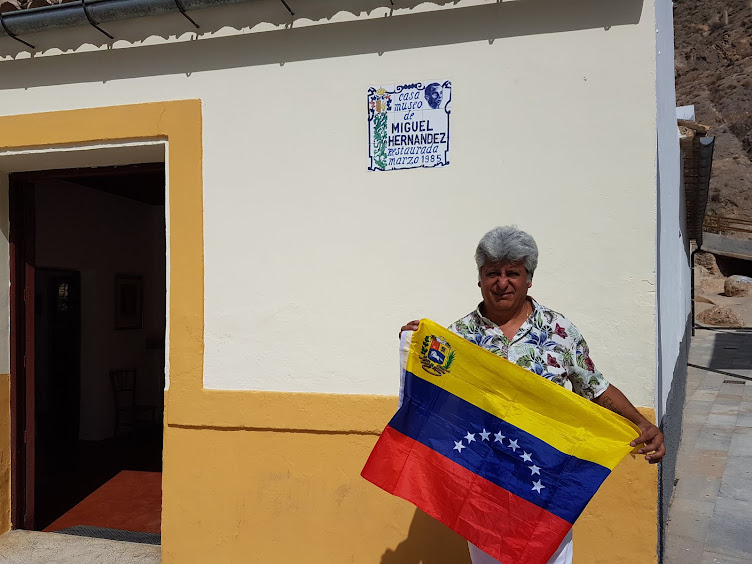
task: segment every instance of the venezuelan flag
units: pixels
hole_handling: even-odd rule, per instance
[[[504,564],[546,564],[608,474],[631,449],[629,443],[639,435],[639,429],[627,420],[551,382],[469,342],[429,320],[423,320],[409,343],[405,374],[403,403],[376,443],[361,476],[394,495],[405,498]]]

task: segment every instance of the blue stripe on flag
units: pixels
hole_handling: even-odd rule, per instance
[[[538,438],[407,371],[405,382],[405,401],[389,424],[394,429],[425,445],[502,488],[572,523],[575,521],[610,472],[606,467],[565,454]]]

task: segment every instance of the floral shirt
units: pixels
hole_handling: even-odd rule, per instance
[[[477,309],[448,327],[451,331],[474,343],[588,399],[597,398],[610,384],[595,367],[590,357],[587,343],[575,326],[562,315],[543,306],[531,299],[534,310],[510,341],[496,324],[481,314],[479,305]]]

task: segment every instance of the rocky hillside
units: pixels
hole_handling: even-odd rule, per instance
[[[711,126],[710,135],[716,136],[716,143],[708,209],[709,213],[752,220],[752,0],[676,0],[674,4],[677,105],[695,105],[698,122]]]

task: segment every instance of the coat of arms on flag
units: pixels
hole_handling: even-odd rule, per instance
[[[451,345],[444,338],[434,335],[426,335],[421,344],[420,358],[422,367],[425,371],[435,376],[440,376],[448,372],[453,362],[456,354],[452,349]]]
[[[425,319],[410,340],[404,375],[404,395],[402,404],[381,435],[362,472],[363,477],[392,494],[408,500],[505,564],[542,564],[548,560],[612,469],[632,450],[630,444],[640,433],[636,426],[625,419],[474,344]]]

